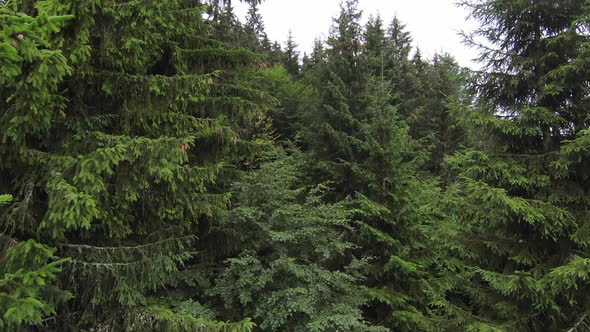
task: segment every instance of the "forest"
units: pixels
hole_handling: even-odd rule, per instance
[[[361,12],[358,0],[343,0],[325,40],[318,39],[310,54],[302,52],[292,36],[284,44],[269,39],[260,10],[261,0],[242,0],[249,8],[245,21],[237,18],[231,0],[0,0],[0,331],[364,331],[590,331],[590,2],[586,0],[460,0],[479,27],[464,36],[465,43],[478,50],[480,70],[461,67],[450,53],[424,57],[400,17],[387,21]]]

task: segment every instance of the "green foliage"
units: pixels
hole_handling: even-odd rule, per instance
[[[56,33],[63,24],[73,16],[65,15],[52,15],[55,5],[50,3],[42,2],[38,7],[39,13],[34,17],[11,10],[12,5],[8,4],[0,8],[0,23],[2,27],[0,34],[0,46],[2,53],[0,65],[2,73],[0,83],[6,93],[2,93],[3,102],[9,102],[14,106],[6,111],[2,124],[2,142],[12,142],[16,144],[23,144],[28,137],[35,137],[48,131],[53,117],[57,115],[63,115],[64,100],[57,93],[58,85],[66,75],[70,74],[72,69],[61,52],[52,48],[49,40],[51,35]],[[22,63],[29,63],[31,68],[25,73],[22,69]]]
[[[1,195],[0,196],[0,205],[3,205],[8,203],[12,201],[13,197],[12,195],[7,194],[3,194]]]
[[[269,110],[269,115],[272,119],[273,128],[278,136],[278,140],[283,141],[301,142],[304,123],[304,115],[307,110],[316,100],[316,93],[312,86],[306,85],[294,79],[285,67],[278,65],[261,72],[266,82],[262,87],[277,99],[278,103]]]
[[[584,331],[590,326],[590,226],[589,7],[586,0],[463,0],[481,26],[465,41],[481,48],[482,72],[467,72],[446,54],[424,59],[401,20],[395,17],[388,26],[380,17],[371,17],[363,28],[357,0],[344,1],[325,42],[318,40],[300,65],[296,42],[290,33],[285,48],[267,38],[258,0],[244,1],[250,6],[245,24],[239,23],[230,0],[188,1],[0,0],[0,190],[13,195],[0,195],[0,330],[193,331]]]
[[[429,156],[410,135],[410,129],[398,114],[394,103],[398,93],[396,77],[390,76],[387,57],[393,56],[390,42],[379,18],[370,20],[363,36],[355,0],[343,5],[339,17],[335,20],[325,53],[327,58],[310,69],[306,75],[314,75],[311,81],[319,92],[318,100],[304,119],[307,124],[306,141],[310,149],[313,176],[315,181],[332,181],[335,191],[325,196],[328,201],[346,200],[354,212],[355,225],[352,240],[357,245],[352,254],[368,263],[362,271],[370,300],[363,312],[373,324],[382,325],[393,330],[436,330],[437,313],[430,309],[430,303],[436,301],[446,303],[444,297],[448,275],[429,281],[430,276],[446,269],[437,259],[445,259],[445,255],[436,253],[439,248],[430,234],[438,232],[437,218],[432,211],[437,211],[436,203],[439,198],[435,181],[418,179],[418,171]]]
[[[239,243],[239,254],[226,261],[227,266],[217,279],[213,293],[221,296],[227,310],[243,312],[254,319],[263,330],[318,331],[331,330],[354,331],[377,331],[381,329],[368,326],[362,317],[361,305],[366,301],[365,289],[360,284],[362,277],[359,273],[367,263],[350,257],[347,252],[354,246],[346,240],[352,230],[352,223],[349,210],[341,204],[327,204],[322,202],[322,197],[328,189],[324,186],[309,188],[299,187],[301,176],[302,156],[294,150],[288,154],[279,150],[266,156],[266,160],[259,168],[234,185],[236,205],[221,229]]]
[[[476,1],[464,3],[483,24],[468,41],[479,45],[482,37],[490,46],[483,49],[481,59],[487,71],[475,76],[472,87],[477,96],[475,110],[462,110],[461,121],[467,130],[473,147],[447,158],[448,167],[455,176],[454,184],[449,188],[448,210],[453,221],[463,226],[457,238],[464,251],[472,253],[462,259],[474,273],[455,291],[466,296],[465,303],[476,316],[473,327],[485,323],[488,328],[524,330],[547,330],[574,329],[584,321],[588,309],[587,231],[589,201],[586,140],[587,111],[588,84],[585,73],[588,69],[585,60],[588,41],[587,8],[583,0],[558,3],[547,1],[523,1],[517,2]],[[580,75],[565,82],[563,76],[573,65]]]
[[[188,331],[221,332],[225,331],[240,332],[251,332],[256,325],[248,319],[235,323],[228,323],[211,321],[206,319],[197,318],[192,314],[179,312],[175,312],[169,309],[157,306],[149,306],[138,310],[131,313],[123,324],[128,331]],[[119,326],[109,326],[113,330],[117,330]]]
[[[69,259],[57,259],[54,255],[55,250],[32,240],[17,242],[0,234],[0,276],[0,327],[4,330],[16,330],[26,326],[41,325],[44,317],[55,314],[58,305],[72,297],[71,293],[59,289],[56,284],[61,267]]]
[[[91,303],[96,306],[118,303],[125,306],[131,307],[147,303],[146,294],[154,291],[165,285],[173,274],[178,272],[178,267],[183,265],[191,256],[186,250],[191,247],[194,237],[189,236],[182,238],[173,238],[136,246],[98,247],[86,245],[65,244],[59,245],[64,254],[75,257],[65,269],[71,276],[76,274],[77,278],[68,280],[65,284],[68,289],[74,290],[78,300]]]
[[[193,259],[200,241],[207,243],[207,230],[227,214],[229,185],[266,141],[269,121],[265,114],[266,105],[275,99],[258,89],[252,72],[260,57],[244,49],[232,48],[209,37],[215,32],[203,16],[206,6],[200,2],[173,1],[167,2],[57,1],[23,1],[13,0],[0,9],[2,77],[0,81],[0,157],[0,187],[14,193],[14,201],[0,213],[0,225],[8,236],[48,243],[57,248],[57,256],[72,258],[63,262],[59,285],[73,294],[74,298],[61,307],[37,305],[37,314],[22,319],[37,324],[43,315],[56,314],[52,327],[59,330],[65,328],[88,329],[112,322],[117,331],[124,322],[137,322],[132,316],[150,317],[148,296],[176,283],[181,271],[197,263]],[[191,330],[205,321],[188,313],[176,317],[168,315],[172,305],[159,307],[158,328]],[[212,330],[253,328],[248,322],[219,324],[209,320]],[[50,264],[51,274],[53,280],[57,270]]]
[[[298,46],[294,40],[291,29],[289,33],[285,48],[284,66],[291,75],[296,76],[298,75],[300,70],[299,59],[299,51],[296,50]]]
[[[424,167],[431,170],[436,174],[441,174],[444,156],[450,155],[465,143],[465,134],[459,120],[459,110],[471,104],[471,98],[461,88],[466,84],[468,75],[466,70],[461,68],[449,54],[434,55],[431,66],[426,67],[426,72],[419,78],[422,82],[423,95],[413,107],[414,111],[407,120],[411,129],[410,133],[414,137],[422,140],[422,144],[426,146],[433,153],[430,159]],[[404,105],[399,106],[403,109]]]

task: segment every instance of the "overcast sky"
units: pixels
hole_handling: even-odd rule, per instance
[[[466,19],[468,13],[463,9],[455,5],[456,0],[359,0],[359,7],[363,12],[363,23],[371,15],[379,13],[384,21],[388,24],[395,14],[406,25],[406,29],[411,32],[414,46],[418,46],[425,56],[431,57],[435,52],[447,52],[454,56],[462,66],[476,67],[471,61],[478,53],[468,48],[461,43],[461,37],[457,35],[460,30],[469,31],[476,26],[475,22]],[[326,39],[332,22],[332,18],[338,15],[340,0],[300,0],[296,1],[280,0],[265,0],[259,7],[263,17],[267,34],[272,41],[279,41],[284,45],[289,29],[291,29],[301,52],[310,52],[315,38]],[[236,1],[235,5],[237,14],[243,19],[247,10],[245,5]]]

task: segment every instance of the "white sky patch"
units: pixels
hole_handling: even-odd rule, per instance
[[[406,30],[411,33],[414,47],[419,47],[425,57],[431,58],[435,53],[448,53],[455,57],[459,64],[476,69],[480,66],[471,61],[477,56],[477,51],[469,48],[462,43],[459,31],[471,32],[478,24],[472,20],[467,20],[468,12],[464,9],[455,5],[456,0],[359,0],[359,7],[363,12],[363,25],[371,14],[379,14],[387,26],[395,15],[406,25]],[[327,38],[333,17],[338,16],[340,0],[300,0],[296,1],[278,0],[265,0],[259,7],[263,18],[267,34],[272,41],[278,41],[283,45],[287,38],[289,29],[291,29],[300,51],[310,53],[313,47],[314,39],[319,38],[323,40]],[[236,13],[243,20],[247,11],[247,5],[236,1],[235,5]]]

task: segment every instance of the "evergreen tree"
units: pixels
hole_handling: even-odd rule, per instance
[[[258,2],[251,2],[249,6],[248,12],[246,18],[246,27],[251,30],[256,37],[261,41],[266,35],[262,16],[259,12],[258,6]]]
[[[55,260],[53,249],[31,240],[24,242],[17,242],[0,234],[2,238],[2,247],[0,247],[0,288],[0,327],[4,330],[16,330],[41,324],[44,317],[55,313],[56,306],[70,298],[71,294],[56,287],[57,274],[61,271],[60,266],[68,259]],[[0,206],[8,204],[13,199],[11,195],[0,195]]]
[[[36,17],[28,16],[11,3],[1,3],[0,8],[0,84],[2,99],[0,103],[0,114],[5,121],[4,113],[20,111],[19,123],[14,123],[13,131],[28,130],[21,135],[29,135],[47,130],[47,122],[42,118],[50,116],[52,108],[59,108],[60,102],[56,96],[57,84],[72,70],[62,53],[51,44],[51,35],[58,31],[66,21],[73,17],[69,15],[50,15],[42,9]],[[31,239],[22,241],[11,237],[10,232],[17,226],[3,223],[0,235],[0,329],[7,331],[30,329],[34,326],[42,324],[44,318],[55,313],[58,306],[71,297],[70,293],[59,288],[57,284],[57,278],[62,265],[69,260],[55,257],[55,250]],[[0,216],[10,216],[9,211],[14,196],[3,193],[0,197]],[[6,91],[11,91],[11,97],[15,99],[12,110],[5,106]],[[7,165],[4,161],[4,153],[0,169],[3,173]],[[0,188],[15,189],[0,181]],[[9,134],[3,131],[2,141],[6,142]],[[18,140],[22,142],[22,136]]]
[[[313,145],[312,149],[319,168],[319,175],[321,179],[335,181],[338,185],[336,192],[340,193],[341,198],[354,193],[356,185],[353,175],[355,152],[361,150],[360,141],[354,139],[354,135],[360,134],[359,126],[364,110],[363,90],[366,86],[367,74],[364,70],[362,58],[361,29],[359,22],[361,14],[357,9],[357,1],[347,1],[341,8],[340,16],[335,19],[327,45],[325,66],[318,66],[315,71],[316,90],[320,91],[319,111],[309,111],[307,122],[313,125],[308,134],[308,140]],[[318,41],[317,46],[318,52],[317,57],[321,57],[322,48]]]
[[[447,54],[424,58],[397,16],[387,27],[379,16],[371,17],[363,29],[357,0],[344,1],[325,42],[316,40],[312,54],[304,54],[302,64],[291,32],[284,48],[267,37],[257,0],[242,0],[250,7],[245,25],[236,18],[231,0],[164,1],[42,0],[0,0],[0,194],[0,214],[0,330],[193,331],[362,331],[584,331],[590,329],[590,11],[587,0],[466,0],[462,2],[482,24],[465,42],[481,49],[482,71],[469,73]]]
[[[411,128],[410,132],[413,137],[421,140],[425,148],[429,148],[432,152],[432,157],[425,167],[439,174],[443,156],[450,153],[458,147],[462,133],[452,114],[454,109],[464,103],[461,88],[464,84],[464,73],[450,56],[436,55],[431,65],[422,58],[421,51],[417,49],[412,60],[409,60],[411,37],[399,19],[395,16],[386,33],[380,17],[370,17],[366,26],[364,38],[364,50],[368,59],[370,73],[374,76],[390,82],[389,96],[389,102],[397,107],[399,113]]]
[[[387,34],[390,41],[389,45],[390,49],[390,56],[392,61],[400,61],[408,58],[411,50],[411,45],[412,39],[410,33],[406,29],[406,25],[401,22],[397,16],[394,16],[388,28]]]
[[[6,259],[12,263],[17,256],[25,266],[11,263],[4,266],[4,280],[23,281],[32,299],[43,293],[38,301],[23,302],[20,321],[30,323],[39,323],[39,317],[56,311],[55,319],[48,321],[56,328],[117,330],[122,329],[187,330],[252,329],[249,319],[236,323],[222,323],[199,308],[199,291],[194,281],[203,261],[216,261],[218,253],[206,250],[213,245],[209,229],[227,213],[229,183],[237,177],[236,169],[247,163],[265,137],[268,120],[264,112],[266,102],[273,99],[255,88],[250,70],[259,59],[248,50],[228,48],[208,37],[202,16],[205,6],[198,2],[174,1],[161,2],[47,1],[14,1],[2,8],[0,102],[0,188],[14,194],[14,199],[0,216],[0,224],[9,242],[18,240],[16,255],[9,253]],[[58,285],[75,297],[57,308],[59,301],[46,297],[42,279],[55,280],[59,263],[63,268]],[[34,265],[27,265],[26,252],[35,256]],[[26,305],[37,306],[37,313],[31,314]],[[199,259],[191,258],[199,249]],[[64,300],[66,292],[56,298]]]
[[[416,48],[415,52],[411,59],[400,67],[401,80],[399,86],[399,103],[398,107],[401,115],[412,126],[416,120],[417,114],[427,104],[427,96],[431,94],[430,85],[431,84],[429,74],[431,70],[431,64],[424,60],[420,49]]]
[[[259,52],[264,50],[269,51],[269,43],[268,38],[266,34],[264,26],[263,19],[259,11],[257,2],[251,2],[249,6],[246,18],[245,28],[244,26],[246,36],[248,40],[246,46],[250,49],[254,51],[259,51]]]
[[[307,136],[316,181],[327,181],[336,189],[325,198],[336,201],[344,199],[355,208],[356,229],[350,236],[360,249],[353,252],[353,257],[365,257],[371,261],[364,271],[370,300],[365,309],[365,315],[372,323],[398,331],[406,331],[434,329],[434,322],[428,304],[439,299],[443,294],[436,279],[429,281],[431,270],[438,269],[440,255],[431,252],[429,232],[435,234],[434,217],[429,210],[434,208],[436,192],[432,189],[436,184],[417,179],[417,169],[421,166],[424,156],[416,142],[411,139],[407,125],[400,119],[391,103],[393,87],[382,75],[370,75],[368,54],[377,54],[381,42],[372,43],[370,48],[362,43],[363,33],[359,25],[360,13],[356,8],[356,1],[348,1],[341,9],[340,15],[335,21],[327,45],[325,63],[313,69],[319,101],[306,118],[310,131]],[[380,35],[373,21],[369,35]]]
[[[589,23],[587,2],[581,0],[563,1],[464,1],[482,25],[467,41],[482,46],[481,58],[485,71],[476,76],[472,86],[477,92],[476,109],[465,111],[463,121],[471,131],[473,148],[448,158],[449,167],[457,174],[456,183],[450,189],[449,205],[453,216],[461,228],[461,240],[469,274],[457,291],[465,303],[457,312],[467,307],[472,315],[467,317],[471,329],[525,330],[529,331],[584,330],[588,323],[589,293],[589,214],[590,208],[588,108],[589,104]]]
[[[280,65],[286,62],[286,55],[281,46],[280,43],[275,41],[271,44],[273,45],[268,44],[269,46],[268,51],[265,53],[268,55],[267,62],[269,66]]]
[[[395,16],[386,31],[386,38],[384,48],[384,54],[383,69],[385,78],[389,80],[393,86],[393,90],[391,96],[391,103],[398,107],[398,112],[403,119],[407,120],[415,110],[414,105],[410,105],[415,98],[416,94],[421,91],[416,87],[418,79],[414,75],[414,71],[412,63],[409,58],[412,47],[411,46],[412,39],[404,24]]]
[[[415,112],[408,121],[411,127],[410,133],[415,138],[422,139],[424,144],[432,151],[432,155],[425,167],[437,174],[442,173],[443,158],[447,155],[454,153],[464,141],[465,133],[459,122],[459,114],[458,110],[471,103],[469,94],[464,91],[463,87],[467,81],[467,71],[461,68],[449,54],[436,54],[425,72],[417,78],[423,80],[422,91],[423,97],[415,102]],[[421,100],[422,106],[416,102]]]
[[[299,53],[297,50],[298,46],[294,40],[291,29],[289,32],[284,53],[285,53],[284,66],[291,75],[296,76],[299,74],[299,70],[300,66],[299,61]]]
[[[369,64],[369,70],[373,76],[385,79],[385,52],[386,38],[382,20],[380,16],[374,17],[370,16],[365,28],[364,37],[364,48]]]
[[[325,49],[322,41],[318,39],[315,39],[313,49],[311,54],[307,58],[304,56],[301,69],[301,76],[304,81],[309,84],[313,86],[319,86],[316,84],[311,83],[314,78],[318,78],[318,75],[324,71],[318,68],[325,64],[326,58]]]
[[[324,44],[321,39],[315,39],[311,57],[310,57],[312,66],[313,65],[315,65],[326,62],[326,56]]]
[[[251,34],[249,28],[243,26],[237,17],[234,12],[234,8],[228,0],[221,8],[217,10],[218,13],[212,16],[213,18],[209,23],[210,34],[214,39],[235,47],[245,47],[253,51],[259,51],[259,49],[256,37]]]
[[[301,68],[301,72],[303,73],[305,72],[310,68],[311,64],[311,60],[307,53],[308,52],[304,52],[302,59]]]
[[[308,108],[312,108],[317,97],[317,92],[309,85],[297,80],[283,67],[283,66],[277,65],[262,72],[265,79],[265,84],[264,89],[275,97],[278,102],[268,111],[272,119],[273,127],[279,141],[289,141],[301,144],[301,134],[303,130],[303,116]]]
[[[241,246],[239,254],[227,261],[227,268],[219,275],[213,292],[221,296],[227,309],[253,317],[261,329],[268,331],[382,331],[386,329],[368,326],[362,316],[361,306],[366,302],[365,289],[359,284],[363,280],[361,272],[366,262],[346,259],[346,252],[354,246],[342,237],[352,228],[349,209],[341,203],[329,204],[322,202],[322,197],[327,189],[323,186],[311,187],[302,187],[301,170],[305,159],[294,150],[288,155],[278,149],[268,154],[260,168],[235,184],[235,207],[230,213],[227,221],[221,228]]]
[[[1,235],[3,243],[0,252],[0,306],[0,328],[7,331],[18,330],[42,324],[45,317],[55,314],[57,306],[71,298],[71,294],[57,287],[56,283],[58,274],[61,270],[60,266],[69,261],[65,259],[57,259],[54,255],[55,250],[32,240],[17,242]]]

